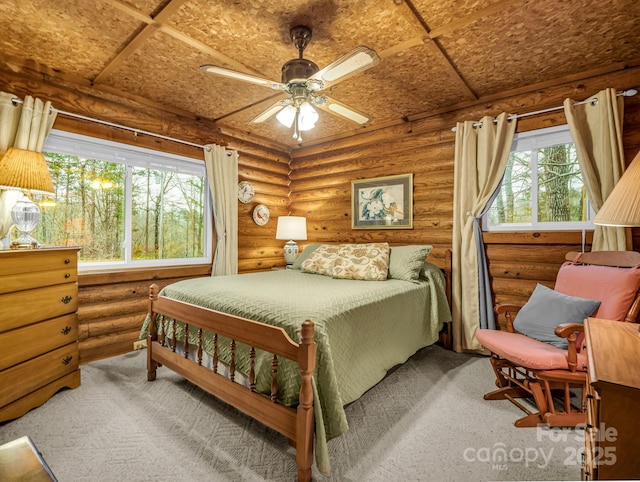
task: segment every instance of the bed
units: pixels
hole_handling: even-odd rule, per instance
[[[390,247],[384,243],[370,243],[365,245],[312,245],[305,249],[292,268],[237,275],[189,279],[168,285],[159,292],[154,284],[150,289],[149,312],[141,332],[147,339],[148,380],[155,380],[158,366],[166,366],[217,397],[286,436],[295,448],[299,480],[310,480],[314,453],[320,473],[329,474],[327,442],[349,429],[343,408],[381,380],[390,368],[404,362],[420,348],[435,343],[450,324],[451,316],[447,298],[449,271],[424,260],[431,250],[426,246]],[[363,264],[380,280],[360,279]],[[354,248],[358,266],[352,267]],[[362,262],[362,253],[373,246]],[[351,256],[340,250],[349,246]]]

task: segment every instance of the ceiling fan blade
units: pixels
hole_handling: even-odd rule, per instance
[[[309,78],[311,79],[323,81],[323,89],[329,86],[376,65],[380,62],[380,58],[375,51],[365,46],[358,46],[319,71]]]
[[[372,118],[366,114],[344,104],[328,96],[324,96],[327,100],[327,102],[323,104],[314,104],[318,107],[328,112],[360,125],[363,125],[369,122]]]
[[[233,79],[252,83],[258,85],[260,85],[271,88],[275,90],[286,90],[287,86],[279,82],[272,81],[248,74],[217,66],[208,64],[200,66],[200,70],[204,72],[222,76]]]
[[[250,121],[250,123],[261,123],[266,121],[275,115],[283,109],[288,104],[280,100],[273,104],[260,114]]]

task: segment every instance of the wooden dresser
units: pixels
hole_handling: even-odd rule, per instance
[[[589,318],[585,324],[586,342],[589,367],[587,385],[587,426],[585,432],[585,462],[582,471],[582,480],[629,479],[640,478],[640,388],[640,325],[623,322]]]
[[[13,419],[42,404],[63,387],[75,388],[80,385],[80,373],[78,361],[78,327],[77,314],[78,300],[77,265],[79,248],[42,248],[31,250],[0,250],[0,422]]]

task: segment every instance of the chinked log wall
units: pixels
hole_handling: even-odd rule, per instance
[[[220,132],[213,123],[162,111],[162,105],[140,104],[138,99],[126,99],[68,82],[54,84],[38,75],[25,72],[17,74],[0,63],[0,88],[22,97],[27,94],[50,100],[57,108],[198,143],[219,143],[240,151],[239,180],[251,180],[256,189],[256,198],[248,205],[239,204],[239,270],[243,272],[266,269],[282,263],[282,241],[275,240],[276,217],[288,213],[308,216],[309,236],[308,242],[363,242],[387,240],[393,245],[414,243],[433,244],[435,261],[442,262],[444,250],[451,247],[452,229],[454,135],[450,129],[459,120],[478,119],[487,114],[531,111],[560,105],[566,96],[582,99],[607,87],[622,89],[637,87],[640,67],[553,87],[541,88],[533,93],[505,96],[502,100],[466,108],[368,133],[346,140],[336,140],[294,151],[291,157],[266,141],[248,137],[246,133]],[[210,274],[210,266],[80,274],[80,363],[131,351],[146,312],[147,287],[152,281],[162,286],[181,279]],[[485,234],[495,299],[500,302],[525,300],[537,282],[551,285],[565,252],[580,249],[581,232],[499,233]],[[351,230],[350,180],[398,174],[414,172],[414,230]],[[59,116],[54,127],[199,158],[203,153],[198,149],[101,126],[81,122]],[[627,164],[640,149],[640,96],[625,99],[624,147]],[[519,120],[518,130],[523,131],[565,123],[563,113]],[[252,208],[261,203],[270,207],[272,219],[266,226],[257,227],[251,219]],[[634,229],[633,249],[640,250],[640,233]]]

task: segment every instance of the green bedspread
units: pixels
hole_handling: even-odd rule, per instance
[[[405,361],[419,349],[435,342],[444,322],[450,321],[451,315],[446,301],[444,277],[438,268],[426,262],[425,276],[416,283],[392,279],[384,281],[362,281],[339,279],[293,270],[284,270],[227,276],[199,278],[179,282],[166,286],[160,293],[165,296],[284,328],[294,341],[300,341],[301,323],[308,319],[314,321],[317,350],[314,403],[316,418],[316,462],[321,473],[328,473],[329,467],[326,442],[346,431],[348,426],[343,407],[356,399],[382,379],[390,368]],[[278,372],[279,402],[294,406],[299,391],[300,375],[296,365],[288,360],[282,360]],[[256,389],[269,394],[271,359],[266,353],[256,360]],[[148,318],[141,331],[141,338],[147,337]],[[211,339],[204,341],[205,350],[211,351]],[[243,362],[238,360],[238,370],[243,371]],[[179,328],[176,336],[183,335],[183,329]]]

